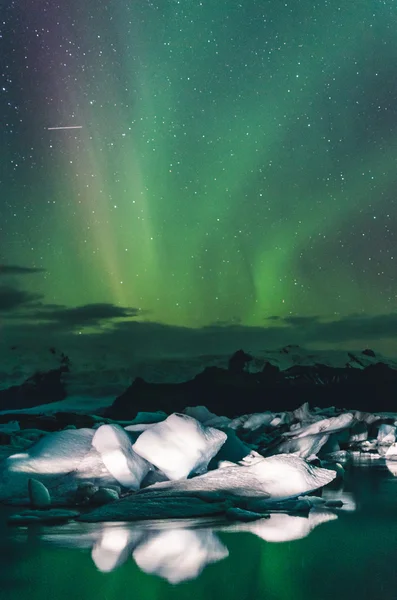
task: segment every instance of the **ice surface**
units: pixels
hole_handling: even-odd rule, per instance
[[[225,512],[230,506],[230,501],[250,511],[250,501],[263,501],[263,511],[269,507],[269,502],[293,498],[314,490],[327,484],[336,477],[337,472],[312,466],[302,459],[292,455],[281,455],[264,458],[256,453],[252,454],[238,464],[226,463],[226,466],[188,480],[172,481],[157,484],[128,497],[82,516],[81,521],[116,521],[155,518],[194,517]]]
[[[381,424],[379,428],[377,438],[378,444],[386,445],[390,445],[396,443],[396,428],[394,425],[386,424]]]
[[[92,445],[100,455],[107,469],[120,484],[125,487],[134,490],[139,489],[141,482],[150,469],[151,465],[133,450],[129,437],[122,427],[115,425],[103,425],[97,429],[92,440]]]
[[[91,482],[102,487],[112,486],[118,483],[137,489],[141,480],[146,474],[150,466],[140,457],[133,452],[127,435],[121,427],[105,425],[96,430],[88,429],[67,430],[48,434],[25,452],[12,455],[1,463],[0,480],[0,500],[28,503],[28,479],[33,476],[40,481],[49,489],[53,503],[58,504],[70,500],[78,485],[84,482]],[[99,452],[92,445],[94,434],[101,451]],[[110,428],[111,435],[102,435],[101,428]],[[107,466],[114,472],[108,470]],[[116,474],[121,480],[117,479]]]
[[[316,435],[308,435],[304,437],[299,437],[291,439],[286,439],[282,441],[275,451],[280,454],[284,453],[293,454],[302,458],[307,458],[313,455],[316,455],[327,442],[330,436],[321,434]]]
[[[169,479],[174,480],[186,478],[192,473],[200,473],[206,470],[210,460],[214,457],[225,442],[227,437],[225,433],[219,430],[201,425],[197,420],[187,415],[174,413],[164,421],[155,425],[141,434],[133,446],[134,451],[162,471]]]
[[[326,434],[338,432],[352,426],[354,421],[354,414],[347,412],[334,417],[319,420],[313,423],[283,434],[286,437],[302,438],[308,435]]]
[[[308,401],[300,407],[292,412],[291,415],[294,420],[296,420],[302,424],[306,423],[312,423],[322,419],[321,417],[310,410],[310,407]]]
[[[386,460],[389,460],[396,461],[396,467],[397,465],[397,443],[394,443],[390,445],[387,451],[385,456]]]
[[[281,422],[283,417],[281,413],[275,413],[269,411],[262,413],[256,413],[244,415],[240,417],[236,418],[230,423],[229,427],[233,429],[237,429],[241,428],[244,430],[255,431],[261,427],[278,426]]]
[[[1,463],[0,480],[0,501],[10,498],[14,499],[20,497],[27,499],[28,493],[28,479],[33,476],[50,488],[51,483],[57,482],[64,476],[78,468],[80,464],[91,448],[91,443],[94,433],[93,429],[83,429],[76,430],[66,430],[48,434],[25,452],[12,455]]]
[[[134,559],[141,570],[149,574],[155,574],[173,584],[195,579],[208,564],[216,562],[227,557],[229,552],[216,535],[210,530],[174,529],[154,533],[150,535],[146,541],[138,545],[133,554]]]

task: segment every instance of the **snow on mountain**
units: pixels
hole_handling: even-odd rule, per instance
[[[176,383],[189,380],[208,366],[227,367],[229,359],[235,348],[227,355],[176,356],[166,357],[131,357],[119,353],[93,352],[92,356],[69,353],[70,363],[70,372],[63,375],[70,398],[91,397],[100,398],[115,397],[127,388],[136,377],[141,377],[151,383]],[[322,364],[331,367],[348,367],[362,369],[372,364],[383,362],[397,370],[397,361],[372,351],[313,350],[294,345],[280,349],[266,350],[255,355],[248,368],[252,372],[261,371],[267,361],[283,370],[296,366],[312,366]],[[36,354],[21,348],[12,349],[3,347],[0,351],[0,389],[4,389],[16,384],[20,384],[38,370],[44,371],[59,367],[61,353],[48,350]],[[248,353],[250,348],[243,348]]]

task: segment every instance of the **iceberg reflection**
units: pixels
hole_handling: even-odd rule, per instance
[[[228,548],[219,538],[217,533],[230,534],[248,532],[267,542],[285,542],[302,539],[309,535],[315,527],[338,518],[336,513],[321,506],[311,510],[307,516],[272,513],[270,517],[251,522],[226,523],[222,522],[204,524],[200,521],[151,523],[130,525],[125,523],[85,525],[74,523],[58,528],[45,529],[40,538],[46,542],[62,547],[81,549],[90,547],[92,560],[99,571],[108,573],[118,568],[131,557],[142,572],[152,575],[156,575],[174,585],[197,578],[206,567],[230,556]]]
[[[179,583],[197,578],[204,568],[209,564],[217,562],[227,557],[229,553],[227,549],[212,530],[176,529],[151,534],[148,539],[137,547],[133,553],[133,558],[140,569],[146,573],[156,575],[174,584]]]
[[[311,510],[307,517],[301,516],[291,515],[284,513],[274,513],[270,515],[270,518],[262,519],[252,522],[232,525],[223,530],[230,532],[249,532],[268,542],[285,542],[302,539],[308,536],[311,531],[319,525],[338,518],[336,514],[330,511],[324,510]]]
[[[142,531],[134,531],[125,527],[112,527],[104,529],[99,540],[97,540],[92,550],[91,558],[100,572],[110,572],[123,564],[127,559],[130,554],[132,548],[137,545],[144,535]]]

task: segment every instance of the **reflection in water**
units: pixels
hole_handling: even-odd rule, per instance
[[[224,546],[213,531],[207,530],[178,529],[154,533],[134,550],[133,557],[140,569],[146,573],[155,574],[174,584],[196,578],[207,565],[225,558],[229,555],[228,549]]]
[[[304,538],[318,525],[338,519],[334,512],[320,508],[310,510],[309,516],[298,516],[281,513],[272,513],[270,517],[247,523],[213,523],[205,528],[198,528],[200,521],[188,521],[183,528],[179,522],[170,523],[108,524],[97,524],[88,526],[80,523],[73,523],[41,536],[43,540],[63,547],[92,548],[91,557],[98,570],[107,573],[116,569],[126,562],[131,556],[141,571],[160,577],[173,584],[179,583],[197,578],[206,566],[217,562],[229,556],[229,550],[216,533],[250,533],[267,542],[285,542]],[[83,528],[90,527],[88,532]]]
[[[125,562],[130,554],[132,548],[136,546],[142,538],[144,534],[140,531],[134,531],[130,529],[122,527],[110,527],[104,529],[99,540],[94,545],[91,556],[97,568],[102,572],[110,572]]]
[[[338,599],[393,597],[397,584],[397,572],[390,568],[388,557],[392,557],[397,537],[397,481],[385,467],[378,469],[351,468],[346,474],[343,491],[327,488],[321,492],[325,501],[342,499],[346,503],[341,509],[324,506],[318,498],[308,516],[273,513],[270,518],[247,523],[230,523],[220,519],[159,521],[132,523],[90,524],[74,522],[61,526],[6,527],[7,516],[13,509],[4,509],[0,514],[0,562],[1,600],[42,600],[44,594],[57,600],[65,600],[94,597],[98,600],[117,598],[128,590],[136,590],[141,600],[206,600],[225,596],[230,600],[265,598],[283,600],[335,600],[336,589]],[[342,510],[350,507],[353,499],[357,505],[357,511]]]
[[[268,542],[284,542],[302,539],[307,536],[317,525],[338,519],[336,514],[330,511],[322,510],[312,510],[307,517],[277,513],[272,514],[269,519],[262,519],[253,522],[229,526],[225,531],[243,531],[252,533],[264,540]]]
[[[353,493],[343,490],[343,488],[339,489],[331,489],[327,490],[326,487],[323,491],[323,498],[327,501],[338,501],[343,503],[342,506],[343,511],[354,512],[357,507],[355,499]]]

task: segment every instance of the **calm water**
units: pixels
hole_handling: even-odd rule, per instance
[[[282,515],[265,521],[228,527],[221,523],[192,523],[150,524],[143,527],[120,524],[110,526],[73,523],[62,527],[8,528],[5,523],[9,509],[0,512],[0,563],[1,599],[62,600],[133,598],[141,600],[204,600],[209,598],[239,600],[249,599],[284,600],[372,599],[397,597],[397,479],[386,469],[357,468],[350,471],[343,491],[328,492],[333,497],[343,496],[350,510],[339,512],[337,518],[331,513],[324,513],[310,519]]]

